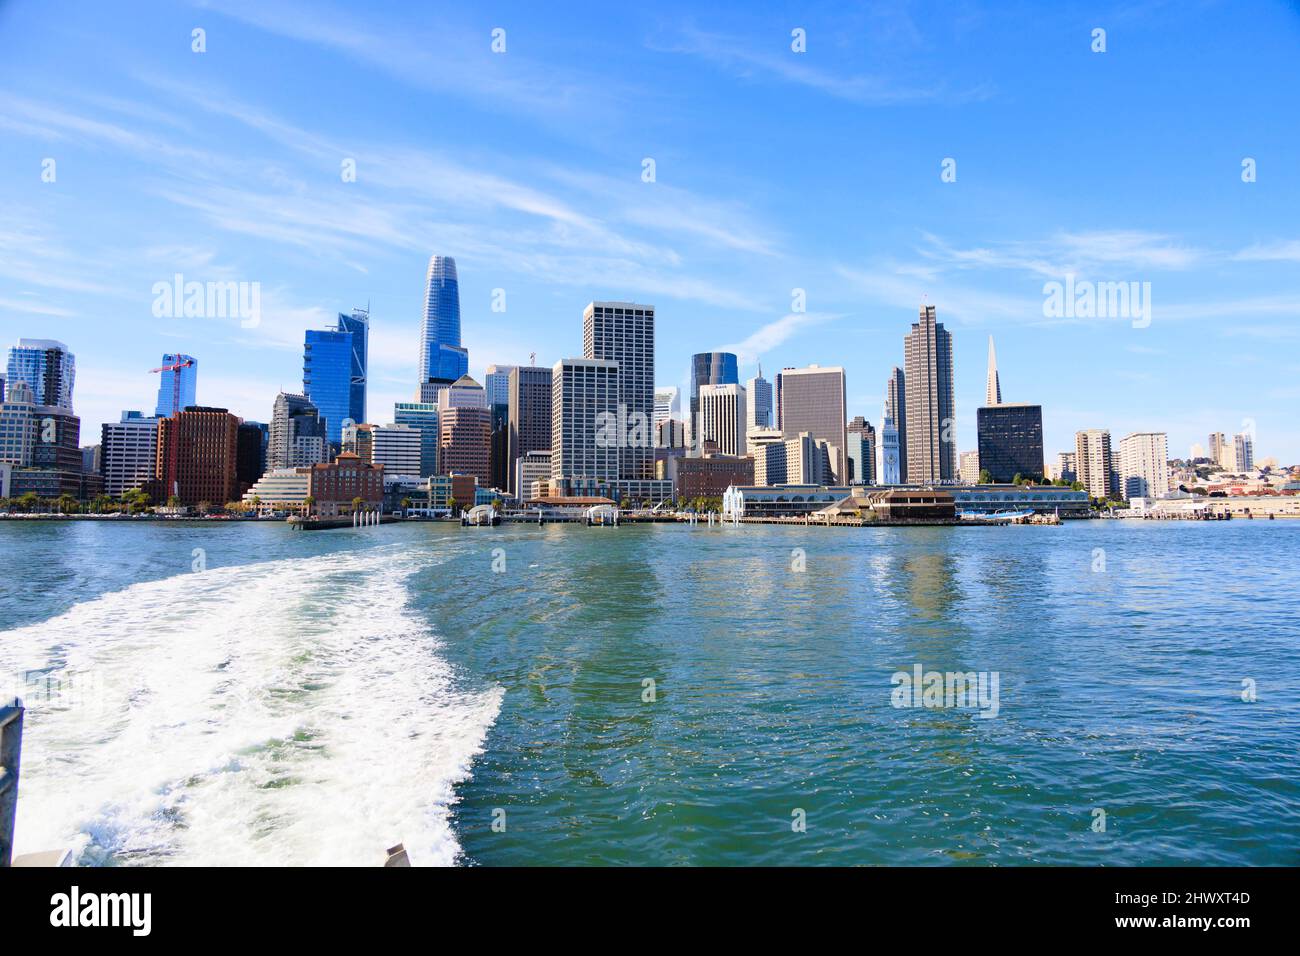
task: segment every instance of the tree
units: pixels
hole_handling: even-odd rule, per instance
[[[363,498],[360,496],[355,496],[351,502],[352,508],[354,513],[361,511],[365,503]],[[407,501],[405,498],[402,506],[408,507]]]
[[[1022,486],[1025,482],[1025,480],[1021,474],[1018,472],[1013,475],[1013,485],[1018,486]]]
[[[59,496],[55,501],[59,513],[64,514],[68,513],[69,509],[75,509],[77,505],[77,500],[69,494],[65,493]]]
[[[986,469],[981,469],[978,481],[979,484],[994,484],[992,474]]]
[[[1086,489],[1084,485],[1081,481],[1076,480],[1070,486],[1072,490],[1077,491],[1085,491]]]
[[[211,502],[205,501],[199,501],[196,508],[199,514],[206,515],[212,511],[212,506]]]
[[[454,516],[456,514],[457,502],[454,497],[448,497],[448,505],[449,513]]]
[[[315,496],[308,495],[303,499],[304,515],[310,517],[316,502]]]
[[[39,498],[35,493],[30,491],[23,494],[18,500],[24,512],[28,513],[32,513],[39,503]]]

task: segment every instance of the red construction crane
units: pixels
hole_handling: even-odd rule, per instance
[[[196,363],[190,358],[186,358],[182,361],[150,370],[151,373],[173,372],[173,394],[171,406],[171,416],[173,420],[181,410],[179,406],[181,380],[178,370],[192,366]],[[178,494],[177,456],[178,451],[177,431],[174,427],[168,441],[169,451],[168,473],[163,476],[165,487],[170,481],[171,487],[170,494]]]

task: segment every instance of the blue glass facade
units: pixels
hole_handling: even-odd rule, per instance
[[[735,354],[726,352],[696,353],[692,358],[691,366],[690,403],[690,420],[693,435],[698,435],[699,389],[701,385],[711,384],[718,385],[739,384],[737,358]]]
[[[155,415],[159,417],[170,417],[178,411],[197,404],[196,396],[197,363],[192,356],[168,353],[162,356],[161,367],[176,366],[189,361],[189,365],[173,370],[161,372]],[[177,378],[179,378],[179,407],[172,406],[177,394],[175,388]]]
[[[338,331],[351,333],[351,363],[349,409],[349,417],[356,423],[366,423],[367,360],[369,321],[368,312],[356,310],[350,315],[338,314]]]
[[[454,258],[434,255],[430,260],[426,285],[426,299],[421,331],[421,344],[419,374],[420,384],[435,378],[453,382],[469,371],[467,353],[461,346],[461,328],[457,271]]]
[[[72,398],[75,376],[75,359],[64,344],[55,340],[19,339],[18,344],[10,349],[7,363],[6,388],[11,388],[19,382],[25,382],[33,391],[36,404],[69,409],[73,408]]]
[[[331,443],[341,445],[343,422],[351,417],[351,390],[353,351],[353,336],[351,332],[332,330],[307,330],[305,339],[303,381],[305,394],[325,421],[327,438]]]
[[[427,477],[438,474],[439,422],[437,405],[432,403],[410,402],[399,402],[394,405],[394,422],[400,425],[405,424],[419,429],[421,433],[421,460],[420,477]]]

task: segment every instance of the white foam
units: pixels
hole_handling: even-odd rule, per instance
[[[387,846],[403,841],[415,865],[453,863],[459,850],[447,818],[455,784],[465,779],[501,704],[502,690],[461,691],[434,634],[406,605],[408,578],[428,555],[385,548],[213,570],[138,584],[79,605],[53,620],[0,635],[0,674],[57,665],[55,673],[94,689],[99,700],[74,697],[75,706],[29,701],[23,748],[15,852],[72,847],[82,863],[167,863],[197,865],[378,865]]]

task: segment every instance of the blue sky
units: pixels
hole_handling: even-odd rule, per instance
[[[973,448],[989,334],[996,337],[1004,400],[1042,403],[1048,454],[1072,446],[1076,428],[1169,431],[1171,456],[1253,421],[1257,456],[1300,462],[1300,356],[1300,7],[1293,3],[948,3],[699,5],[519,4],[340,5],[263,2],[58,4],[0,0],[0,339],[59,337],[78,355],[76,402],[87,443],[124,408],[152,410],[160,355],[180,350],[199,358],[198,400],[265,421],[277,390],[300,390],[302,332],[355,305],[372,304],[371,420],[384,421],[414,390],[424,272],[431,252],[457,258],[472,375],[491,363],[549,363],[581,352],[581,309],[591,299],[632,299],[658,307],[658,382],[684,386],[690,353],[721,347],[740,353],[743,375],[815,362],[846,366],[850,412],[879,422],[885,380],[923,296],[954,334],[959,448]],[[180,272],[187,280],[260,282],[263,314],[256,329],[225,318],[154,318],[152,286]],[[1151,282],[1151,321],[1046,318],[1042,285],[1070,273],[1085,281]],[[790,312],[793,288],[806,289],[807,312]],[[1106,29],[1106,52],[1091,52],[1093,28]],[[206,53],[191,51],[193,28],[206,30]],[[492,53],[492,29],[505,29],[506,53]],[[792,52],[792,29],[806,30],[806,53]],[[956,182],[940,181],[944,159],[956,159]],[[356,182],[341,180],[342,160],[356,160]],[[641,181],[644,158],[655,159],[656,182]],[[1245,157],[1256,161],[1257,181],[1241,181]],[[495,288],[506,290],[506,312],[491,311]],[[55,159],[56,181],[41,180],[45,159]]]

